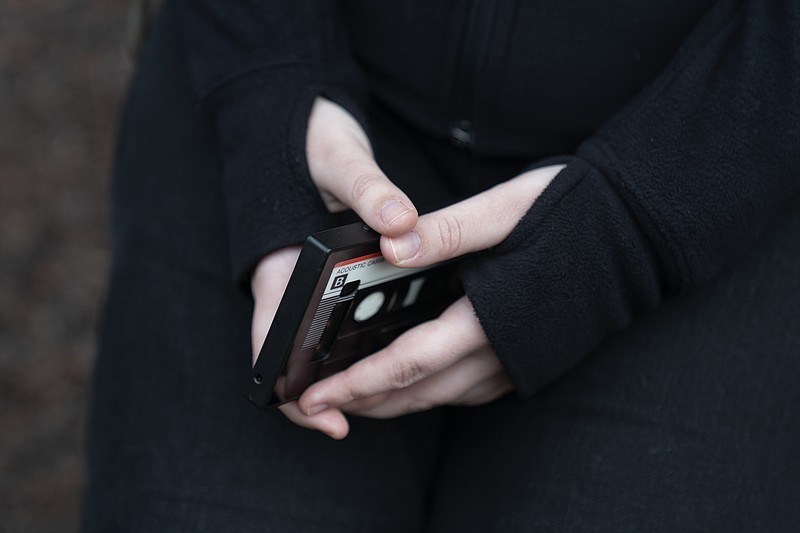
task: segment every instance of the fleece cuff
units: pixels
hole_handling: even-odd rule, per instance
[[[324,79],[299,66],[287,66],[253,74],[227,84],[212,95],[224,162],[223,181],[230,238],[232,271],[237,282],[249,288],[249,278],[258,261],[272,251],[293,244],[301,243],[308,234],[336,225],[338,218],[328,212],[309,175],[305,152],[305,140],[309,114],[315,98],[322,94],[346,108],[358,119],[364,120],[358,111],[359,107],[334,80]]]
[[[574,156],[543,193],[507,239],[497,247],[467,264],[462,275],[465,289],[487,336],[520,395],[529,396],[573,367],[608,334],[626,327],[637,309],[657,306],[661,293],[658,265],[651,247],[614,189],[600,171]]]

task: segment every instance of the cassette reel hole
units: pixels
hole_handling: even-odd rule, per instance
[[[364,298],[357,306],[353,314],[353,319],[357,322],[363,322],[372,318],[381,310],[386,298],[385,294],[381,291],[375,291]]]

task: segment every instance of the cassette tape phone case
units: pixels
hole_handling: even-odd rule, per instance
[[[345,368],[356,361],[383,348],[401,333],[417,324],[436,317],[463,293],[457,276],[458,262],[451,261],[423,268],[398,268],[386,261],[379,250],[379,235],[361,222],[312,234],[305,242],[268,334],[263,344],[247,384],[247,398],[262,410],[295,399],[311,384]],[[274,391],[280,379],[280,395]]]

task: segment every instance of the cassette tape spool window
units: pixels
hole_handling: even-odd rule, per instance
[[[381,309],[386,299],[384,292],[378,290],[370,294],[361,301],[355,309],[353,317],[355,321],[360,323],[368,320],[376,315]]]

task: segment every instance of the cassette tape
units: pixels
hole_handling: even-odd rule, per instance
[[[379,250],[380,235],[362,223],[355,223],[311,235],[307,238],[267,336],[253,368],[247,387],[247,398],[262,410],[295,399],[311,384],[344,369],[356,361],[385,347],[401,333],[422,322],[436,317],[463,293],[457,274],[458,262],[452,261],[424,268],[398,268],[386,261]],[[280,379],[280,396],[274,391]]]

